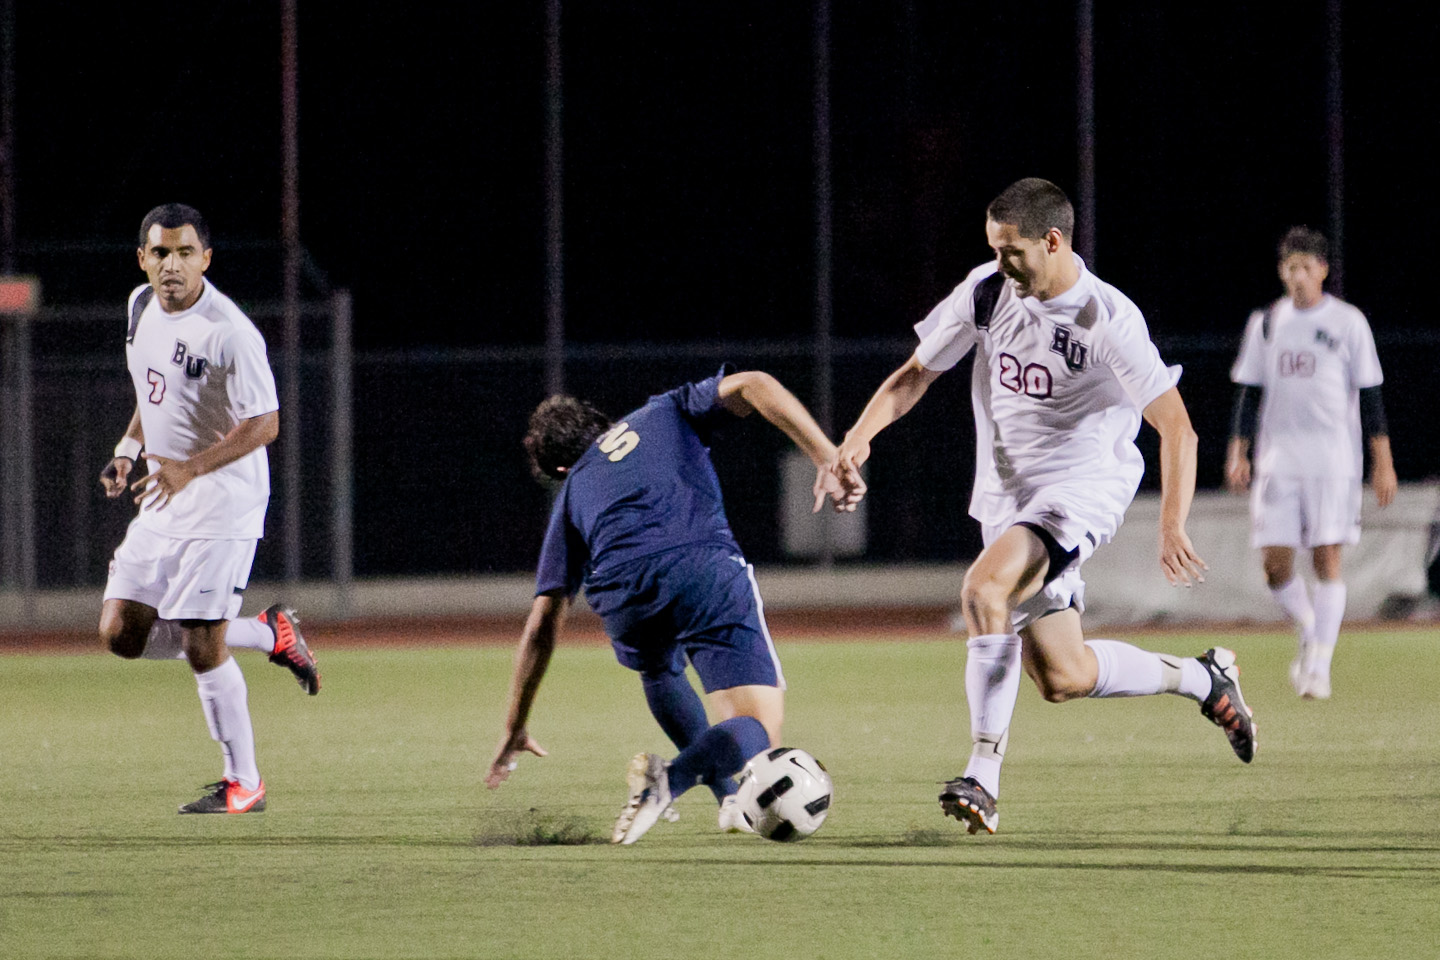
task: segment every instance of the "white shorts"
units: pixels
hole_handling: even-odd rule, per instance
[[[133,521],[111,561],[104,599],[129,599],[155,608],[163,620],[228,620],[238,616],[258,541],[240,540],[175,539],[140,527]]]
[[[1358,478],[1282,477],[1261,475],[1255,478],[1251,490],[1252,548],[1275,546],[1309,549],[1320,546],[1357,543],[1359,539],[1362,498],[1362,484]]]
[[[1079,489],[1065,484],[1039,489],[1025,505],[1004,522],[996,524],[982,524],[982,538],[987,547],[1010,528],[1023,523],[1035,525],[1049,533],[1061,548],[1075,553],[1074,559],[1057,575],[1053,569],[1047,573],[1053,578],[1038,593],[1012,610],[1012,626],[1018,632],[1044,616],[1074,606],[1079,613],[1083,613],[1085,583],[1080,574],[1081,566],[1099,546],[1110,541],[1118,530],[1130,501],[1129,497],[1097,495],[1093,489]]]

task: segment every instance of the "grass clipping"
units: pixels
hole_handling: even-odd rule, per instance
[[[563,817],[544,814],[534,807],[527,811],[490,823],[475,836],[477,846],[573,846],[606,843],[609,838],[598,833],[591,823],[579,817]]]

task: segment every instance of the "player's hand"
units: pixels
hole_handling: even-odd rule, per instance
[[[505,736],[500,742],[495,759],[491,764],[485,780],[486,786],[491,789],[495,789],[509,777],[518,764],[516,757],[521,752],[529,752],[539,757],[546,757],[549,753],[529,736],[527,730],[521,729]]]
[[[830,466],[830,471],[845,489],[848,499],[852,499],[857,504],[867,489],[861,474],[860,467],[868,460],[871,452],[869,441],[847,435],[837,450],[835,457]]]
[[[1395,497],[1398,487],[1397,475],[1392,464],[1377,463],[1372,470],[1371,483],[1375,493],[1378,505],[1382,508],[1388,507]]]
[[[831,500],[834,511],[838,513],[855,511],[856,507],[867,491],[862,479],[857,487],[845,485],[832,471],[831,465],[817,467],[816,479],[812,489],[815,498],[812,513],[819,513],[827,497]]]
[[[1249,459],[1243,456],[1233,456],[1227,458],[1225,469],[1225,481],[1227,489],[1233,494],[1243,494],[1248,490],[1251,482],[1251,465]]]
[[[1172,586],[1192,587],[1196,583],[1204,583],[1203,571],[1208,570],[1208,566],[1194,551],[1192,543],[1183,528],[1169,529],[1162,528],[1160,534],[1160,544],[1159,559],[1162,570]]]
[[[135,492],[134,502],[140,504],[148,499],[141,509],[163,509],[173,497],[186,487],[197,473],[187,460],[178,460],[147,454],[146,458],[150,466],[150,472],[131,485],[130,489]]]
[[[134,461],[129,457],[117,457],[112,459],[102,471],[99,480],[107,498],[116,499],[124,493],[128,484],[128,479],[134,466]]]

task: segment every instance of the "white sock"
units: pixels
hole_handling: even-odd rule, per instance
[[[1094,653],[1099,664],[1096,686],[1089,696],[1099,698],[1139,696],[1170,692],[1179,694],[1183,680],[1182,658],[1150,652],[1121,641],[1101,639],[1084,641]]]
[[[1196,657],[1185,657],[1180,660],[1181,674],[1180,684],[1175,692],[1197,701],[1203,702],[1210,696],[1213,686],[1212,678],[1207,668]]]
[[[226,646],[258,650],[268,654],[274,652],[275,636],[270,626],[252,617],[234,619],[228,622],[225,638]]]
[[[967,642],[965,684],[974,746],[964,776],[972,777],[994,797],[999,797],[999,775],[1021,678],[1021,638],[1016,634],[975,636]]]
[[[1288,582],[1277,588],[1272,588],[1271,592],[1276,601],[1287,614],[1296,627],[1302,654],[1313,639],[1316,623],[1316,612],[1311,600],[1305,581],[1297,576],[1293,576]]]
[[[256,765],[253,732],[248,707],[248,692],[241,670],[233,657],[229,657],[221,665],[207,672],[195,674],[200,700],[213,739],[220,743],[225,763],[224,777],[238,781],[247,791],[259,788],[260,776]]]
[[[1309,653],[1305,667],[1307,672],[1328,678],[1331,663],[1344,615],[1347,592],[1345,583],[1339,580],[1329,581],[1321,580],[1316,583],[1314,590],[1315,622],[1315,642]]]
[[[153,624],[146,641],[141,657],[145,659],[158,660],[185,659],[181,629],[175,621],[157,619]]]

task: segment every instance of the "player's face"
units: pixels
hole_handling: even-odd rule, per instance
[[[187,224],[177,228],[167,228],[154,223],[149,230],[145,246],[137,250],[140,268],[146,273],[161,306],[166,312],[176,312],[187,309],[197,301],[202,291],[202,278],[210,263],[212,251],[202,247],[197,233],[192,225]]]
[[[999,270],[1016,285],[1017,291],[1021,296],[1040,296],[1043,300],[1053,277],[1055,245],[1051,235],[1036,239],[1028,239],[1021,236],[1017,226],[986,219],[987,241],[996,254]],[[1050,231],[1057,237],[1059,232]]]
[[[1318,304],[1323,294],[1323,283],[1328,275],[1328,263],[1312,254],[1302,253],[1293,253],[1284,258],[1279,265],[1279,275],[1289,295],[1296,306],[1304,309]]]

